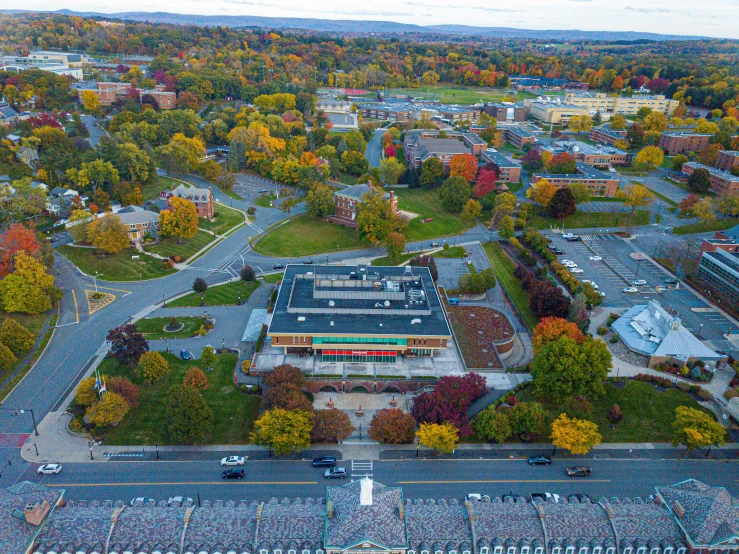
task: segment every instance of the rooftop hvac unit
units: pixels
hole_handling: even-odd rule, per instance
[[[330,326],[334,326],[334,321],[330,321]]]
[[[373,287],[376,288],[380,288],[382,285],[383,284],[379,281],[375,281],[373,284]]]
[[[334,307],[335,305],[335,301],[331,300],[328,303],[328,304],[330,307]]]
[[[385,307],[390,307],[390,302],[389,300],[385,300],[384,303],[383,303]]]
[[[419,318],[414,318],[416,319],[411,320],[411,325],[419,324],[423,321]]]
[[[304,322],[306,320],[305,316],[299,316],[298,318],[298,322]]]

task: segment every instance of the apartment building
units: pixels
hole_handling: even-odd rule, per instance
[[[536,136],[530,132],[520,127],[511,127],[504,130],[504,138],[514,146],[520,150],[527,144],[534,145],[536,142]]]
[[[659,146],[664,150],[667,155],[673,156],[679,154],[686,154],[703,150],[704,148],[708,146],[712,135],[707,134],[672,132],[663,132],[660,137]]]
[[[197,211],[198,217],[209,219],[214,218],[214,198],[211,188],[202,188],[190,187],[183,185],[178,186],[170,191],[162,191],[159,197],[167,202],[167,209],[172,209],[169,200],[173,195],[191,202],[195,205]]]
[[[618,179],[613,177],[609,174],[582,162],[576,162],[576,173],[572,174],[554,174],[539,172],[532,174],[531,183],[536,183],[543,178],[558,188],[569,186],[575,183],[581,183],[586,186],[592,196],[609,197],[615,197],[618,190]]]
[[[646,107],[665,114],[670,117],[679,105],[679,101],[668,99],[663,95],[638,95],[627,97],[609,96],[604,93],[588,92],[569,92],[564,95],[564,102],[582,107],[593,113],[599,111],[603,114],[635,115],[641,108]]]
[[[612,130],[608,124],[600,127],[591,129],[588,139],[599,144],[604,144],[614,146],[619,140],[629,140],[626,138],[627,132],[626,130]]]
[[[532,117],[543,122],[558,125],[562,125],[567,124],[572,116],[577,115],[589,115],[589,110],[585,107],[569,103],[564,103],[557,101],[535,100],[528,103],[529,113]]]
[[[435,157],[444,163],[445,167],[448,167],[453,156],[463,154],[471,154],[473,150],[462,141],[455,138],[424,138],[419,134],[408,132],[404,141],[404,149],[406,162],[411,167],[419,168],[429,157]]]
[[[682,168],[682,172],[689,176],[699,169],[704,169],[708,171],[710,175],[710,189],[717,194],[728,194],[734,192],[739,192],[739,176],[732,175],[731,173],[709,166],[704,165],[696,162],[686,162]]]
[[[715,289],[736,305],[739,305],[739,253],[735,251],[731,251],[724,249],[717,249],[714,251],[706,251],[702,252],[697,272],[699,277],[707,284]]]
[[[522,104],[505,102],[507,103],[488,103],[484,105],[483,111],[488,115],[492,117],[501,123],[508,122],[522,122],[526,121],[528,114],[528,109]]]
[[[163,85],[158,85],[153,89],[146,90],[134,89],[130,83],[122,82],[94,82],[87,83],[77,88],[78,97],[78,101],[82,103],[82,93],[86,90],[91,90],[97,93],[100,101],[103,106],[109,106],[119,100],[124,98],[135,90],[138,92],[139,101],[143,100],[145,96],[151,96],[156,102],[159,109],[166,110],[172,109],[176,107],[176,93],[167,91]]]
[[[359,205],[362,203],[364,195],[371,191],[371,186],[368,182],[367,184],[359,184],[339,190],[334,193],[335,210],[335,214],[328,218],[330,222],[352,228],[357,228],[356,218]],[[392,191],[384,195],[386,199],[390,202],[393,212],[397,213],[398,209],[397,204],[397,199]]]
[[[552,156],[563,153],[568,153],[576,160],[594,167],[609,167],[615,165],[627,165],[631,163],[632,159],[632,154],[614,147],[605,145],[599,145],[595,146],[579,141],[555,141],[550,145],[538,145],[537,148],[540,152],[548,151]]]
[[[739,151],[731,151],[723,150],[719,151],[717,159],[715,165],[718,169],[729,172],[733,169],[739,167]]]
[[[509,159],[495,149],[487,149],[480,154],[481,162],[492,166],[498,171],[499,175],[498,181],[505,183],[513,182],[518,183],[521,178],[521,166],[517,163]]]

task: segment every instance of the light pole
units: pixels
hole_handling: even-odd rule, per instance
[[[6,408],[0,407],[0,410],[10,411],[15,413],[12,414],[16,416],[24,414],[27,410],[31,415],[33,424],[36,437],[40,435],[39,434],[36,423],[34,413],[32,409],[10,408]]]
[[[9,458],[7,462],[0,472],[0,478],[2,477],[2,473],[7,467],[12,466],[12,460],[10,459]]]
[[[88,446],[90,455],[90,459],[93,460],[94,460],[92,448],[92,442],[90,441],[88,441]]]
[[[222,337],[222,351],[225,350],[225,337]]]
[[[95,292],[97,295],[98,291],[97,282],[97,278],[103,275],[103,273],[96,272],[93,276],[92,275],[94,282]]]
[[[162,293],[163,303],[163,307],[166,307],[166,301],[164,293]]]
[[[165,336],[165,346],[166,352],[169,352],[168,347],[168,340]]]

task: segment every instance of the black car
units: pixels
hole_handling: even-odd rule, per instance
[[[314,264],[313,260],[306,260],[302,262],[306,265],[310,265]]]
[[[229,468],[231,469],[224,470],[222,474],[222,479],[243,479],[245,475],[245,471],[243,469],[239,470],[234,468]]]
[[[260,194],[264,194],[269,192],[269,189],[259,189],[258,192]]]
[[[667,278],[662,281],[666,284],[678,284],[679,282],[679,280],[675,278]]]
[[[549,456],[541,455],[533,455],[528,457],[528,465],[551,465],[551,459]]]
[[[189,360],[193,358],[192,354],[187,350],[184,350],[184,349],[180,351],[180,355],[183,361],[184,360]]]
[[[284,269],[285,266],[282,264],[273,264],[272,267],[273,271],[274,270]]]
[[[569,242],[573,242],[582,241],[582,240],[581,236],[577,235],[575,235],[571,237],[567,237],[566,240]]]
[[[556,247],[552,249],[552,252],[557,255],[564,255],[565,253],[564,251]]]
[[[591,468],[588,466],[574,466],[566,469],[566,471],[568,476],[573,477],[585,477],[590,476],[591,472]]]
[[[337,461],[335,457],[324,456],[313,459],[312,463],[313,467],[332,467],[336,466]]]

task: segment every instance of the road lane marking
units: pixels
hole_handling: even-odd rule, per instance
[[[458,485],[468,483],[474,484],[485,483],[572,483],[573,479],[488,479],[474,480],[469,481],[463,480],[435,481],[398,481],[397,485]],[[590,479],[581,482],[596,483],[610,483],[611,479]]]
[[[135,486],[171,486],[194,485],[225,485],[229,484],[250,485],[317,485],[318,481],[287,481],[283,482],[279,481],[259,482],[242,481],[236,480],[223,480],[219,481],[177,482],[136,482],[114,483],[70,483],[64,484],[54,483],[56,484],[48,483],[45,486],[66,488],[71,487],[112,487]]]

